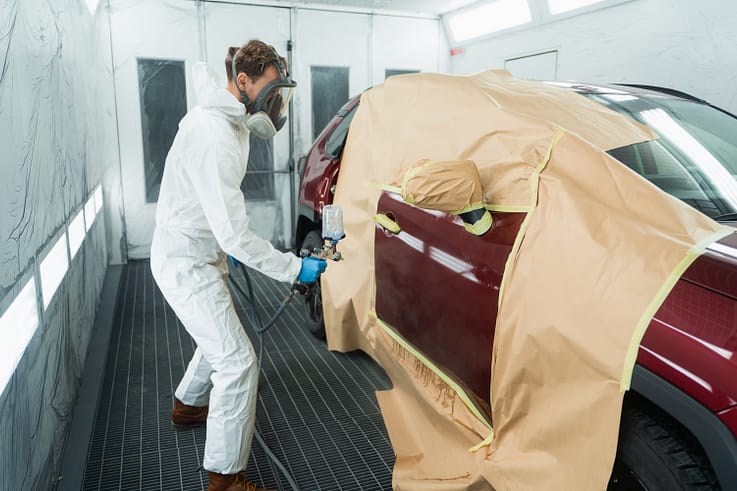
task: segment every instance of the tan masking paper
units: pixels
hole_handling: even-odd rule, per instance
[[[456,213],[474,203],[481,203],[483,199],[483,191],[475,162],[469,161],[461,161],[440,162],[423,159],[415,163],[404,172],[396,184],[401,187],[401,193],[406,201],[424,209],[431,209],[451,213]]]
[[[619,386],[628,373],[625,360],[631,344],[635,350],[648,320],[644,310],[667,295],[669,277],[695,244],[713,239],[719,225],[659,190],[608,156],[603,151],[654,138],[650,130],[568,90],[511,78],[506,72],[486,72],[472,77],[426,74],[396,77],[366,92],[349,131],[334,202],[343,207],[347,238],[338,246],[346,260],[330,266],[323,278],[323,300],[329,348],[341,351],[364,349],[385,368],[395,388],[378,396],[396,455],[394,489],[411,490],[460,489],[536,490],[605,489],[614,457],[622,395]],[[409,347],[400,347],[370,314],[374,309],[374,215],[382,184],[394,183],[398,174],[424,158],[439,161],[474,161],[481,179],[485,203],[531,209],[507,266],[497,320],[492,363],[492,416],[495,438],[471,453],[467,448],[488,439],[492,431],[462,401],[462,395],[435,373],[428,377],[427,363]]]

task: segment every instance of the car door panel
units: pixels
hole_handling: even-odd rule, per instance
[[[396,223],[400,230],[395,234],[377,223],[375,237],[376,308],[378,316],[436,364],[465,385],[480,398],[488,403],[492,344],[497,312],[498,294],[506,261],[525,213],[494,213],[494,223],[491,230],[482,236],[475,236],[466,231],[460,218],[446,213],[421,209],[405,203],[397,194],[383,193],[379,201],[377,211]]]

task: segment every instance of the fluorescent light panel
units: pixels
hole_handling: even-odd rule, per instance
[[[8,308],[0,317],[0,336],[3,340],[0,344],[0,394],[3,393],[15,370],[27,346],[39,325],[38,313],[36,301],[36,291],[33,276],[22,289],[20,293],[13,301]]]
[[[551,14],[555,15],[574,10],[598,3],[600,3],[605,0],[548,0],[548,7]]]
[[[528,0],[497,0],[449,16],[448,25],[455,42],[461,42],[499,31],[528,23],[532,20]]]
[[[47,254],[40,264],[40,274],[42,294],[44,305],[44,309],[46,309],[58,288],[66,273],[69,265],[66,244],[66,233],[61,236]]]
[[[86,235],[83,210],[80,210],[77,214],[71,221],[68,227],[68,231],[70,250],[72,259],[75,257]]]
[[[87,231],[89,231],[96,217],[95,205],[94,200],[94,193],[88,199],[84,206],[84,211],[86,226]]]
[[[86,0],[86,4],[90,13],[90,14],[94,15],[96,11],[99,1],[100,0]]]
[[[103,194],[100,185],[98,185],[94,192],[94,196],[95,208],[96,213],[99,213],[102,208],[103,204]]]

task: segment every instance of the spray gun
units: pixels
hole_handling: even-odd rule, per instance
[[[342,255],[337,250],[337,245],[339,241],[345,237],[343,225],[342,208],[337,205],[325,205],[322,211],[322,232],[323,244],[311,250],[306,247],[300,251],[300,257],[311,257],[320,259],[338,261],[342,260]],[[312,301],[316,298],[314,290],[315,284],[307,284],[296,282],[293,287],[293,292],[302,294],[307,299],[308,303]]]
[[[343,222],[342,208],[337,205],[325,205],[322,211],[322,232],[323,244],[321,248],[316,248],[312,251],[301,250],[302,257],[308,255],[326,260],[340,261],[342,257],[341,253],[337,251],[337,245],[339,241],[345,237]]]

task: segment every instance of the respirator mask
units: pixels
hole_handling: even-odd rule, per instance
[[[271,139],[284,125],[287,119],[286,115],[296,82],[290,79],[288,73],[277,54],[274,64],[280,77],[264,86],[253,101],[249,99],[245,91],[241,90],[236,82],[236,86],[240,94],[242,103],[246,106],[248,113],[245,125],[256,136],[263,139]],[[232,64],[233,81],[237,81],[237,72],[235,63],[236,57],[234,54]],[[266,67],[261,67],[262,74]]]

